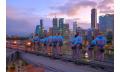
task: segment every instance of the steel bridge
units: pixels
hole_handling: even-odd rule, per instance
[[[114,72],[114,65],[115,64],[111,63],[98,62],[96,61],[92,62],[80,61],[77,63],[76,64],[69,59],[67,58],[54,59],[49,57],[45,57],[45,56],[41,54],[35,53],[26,52],[21,50],[9,48],[7,48],[6,61],[7,65],[19,58],[22,59],[28,63],[33,65],[36,66],[44,66],[45,68],[45,72]]]

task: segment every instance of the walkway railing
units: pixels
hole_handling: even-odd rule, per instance
[[[35,54],[40,54],[44,55],[44,46],[42,44],[39,46],[38,46],[37,50],[31,50],[34,49],[32,46],[28,47],[25,46],[24,42],[21,42],[21,44],[17,44],[17,42],[14,46],[10,41],[8,44],[7,42],[7,48],[11,48],[23,50],[28,52],[37,53]],[[114,50],[115,49],[109,47],[105,48],[105,62],[114,63]],[[72,50],[69,44],[64,44],[62,48],[62,54],[63,54],[62,58],[67,58],[72,59]],[[82,58],[79,58],[83,60],[86,58],[86,56],[85,58],[86,54],[85,56],[86,48],[83,48],[82,51]],[[48,52],[47,50],[48,54],[52,54],[50,53],[52,52],[51,49],[48,48]],[[95,59],[94,61],[96,61]]]

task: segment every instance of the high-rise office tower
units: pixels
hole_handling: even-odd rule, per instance
[[[63,29],[64,23],[64,18],[60,18],[59,21],[59,29]]]
[[[44,31],[45,36],[48,32],[47,30],[44,30]]]
[[[107,14],[103,16],[100,16],[99,19],[99,30],[103,32],[107,32],[110,31],[114,32],[114,14]]]
[[[67,23],[64,24],[63,35],[65,39],[69,39],[70,32],[69,29],[69,24]]]
[[[83,32],[83,29],[80,27],[77,27],[76,32],[79,32],[80,34],[81,36]]]
[[[60,18],[59,21],[59,30],[62,35],[63,35],[64,23],[64,18]]]
[[[43,29],[43,21],[44,20],[40,19],[40,26],[41,32]]]
[[[97,11],[94,7],[91,11],[91,27],[92,29],[96,29],[97,21]]]
[[[57,18],[53,18],[53,28],[59,27],[58,26],[58,19]]]
[[[53,27],[50,27],[49,30],[50,35],[54,34],[53,33]]]
[[[35,30],[35,34],[38,34],[39,36],[40,32],[40,25],[37,25]]]
[[[69,30],[69,24],[67,23],[65,24],[64,25],[65,30]]]
[[[43,35],[43,29],[44,29],[43,25],[43,21],[44,20],[40,19],[40,37],[44,36]]]
[[[57,18],[53,18],[53,34],[59,33],[58,20]]]
[[[77,22],[73,22],[73,34],[75,34],[77,30]]]

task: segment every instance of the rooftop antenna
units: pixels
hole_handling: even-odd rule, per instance
[[[56,17],[56,12],[55,14],[55,19]]]

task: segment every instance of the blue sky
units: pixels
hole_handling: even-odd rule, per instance
[[[53,11],[51,8],[51,7],[63,4],[67,1],[69,0],[7,0],[7,6],[9,6],[19,9],[23,10],[27,10],[35,14],[37,14],[43,16],[48,14],[48,13]]]
[[[52,24],[51,19],[56,16],[58,17],[62,17],[66,19],[66,23],[67,21],[71,26],[72,24],[72,22],[76,20],[78,22],[78,26],[82,26],[81,27],[86,29],[90,27],[90,12],[92,8],[96,8],[98,12],[98,18],[101,14],[102,15],[109,13],[114,13],[114,9],[113,4],[114,4],[113,0],[7,0],[6,7],[7,13],[6,11],[7,34],[12,35],[23,35],[28,34],[34,32],[35,28],[36,25],[39,24],[39,19],[41,19],[41,17],[44,21],[44,25],[45,29],[49,29],[47,28],[52,26]]]

